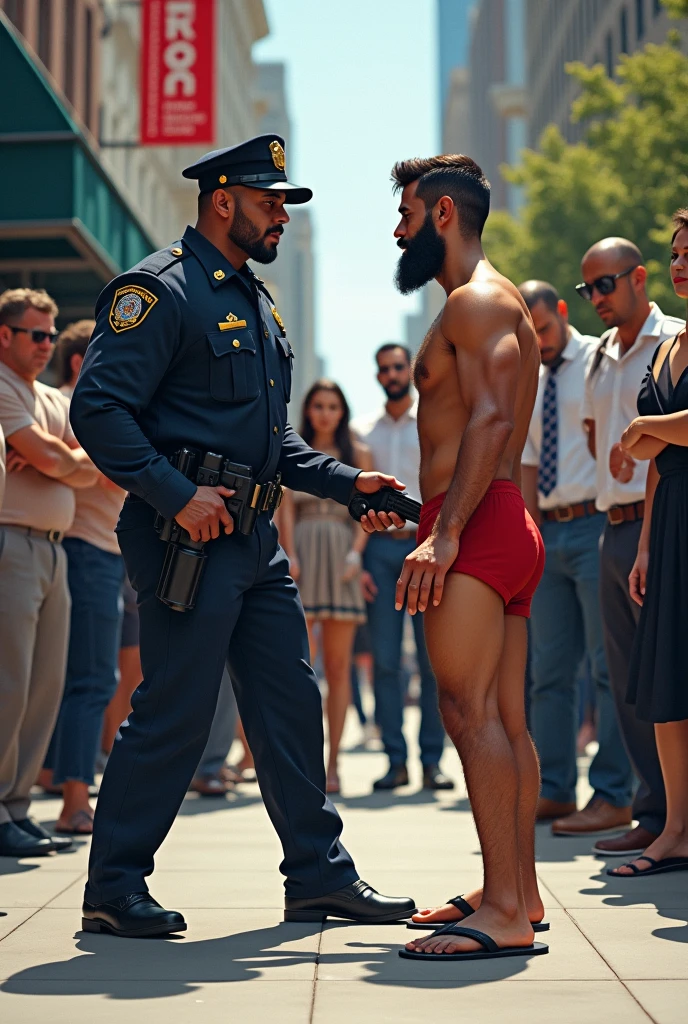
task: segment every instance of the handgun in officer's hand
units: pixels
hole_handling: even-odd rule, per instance
[[[234,531],[234,521],[228,510],[224,499],[232,497],[236,492],[223,486],[204,486],[200,485],[193,497],[175,517],[178,524],[189,533],[192,540],[206,542],[219,536],[221,525],[227,535]]]
[[[370,520],[370,512],[374,514],[375,518],[386,527],[392,524],[402,529],[407,520],[416,523],[420,520],[421,503],[391,487],[384,487],[371,494],[364,494],[356,490],[348,505],[350,516],[363,524],[364,530],[369,522],[372,527],[366,532],[373,532],[376,528]]]

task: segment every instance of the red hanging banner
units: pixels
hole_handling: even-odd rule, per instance
[[[140,81],[140,143],[148,145],[189,145],[213,143],[215,139],[215,0],[142,0],[142,35]]]

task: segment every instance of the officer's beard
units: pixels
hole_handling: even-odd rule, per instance
[[[419,289],[441,272],[446,257],[446,247],[444,239],[437,233],[432,220],[432,211],[427,211],[423,225],[411,239],[401,238],[397,243],[404,251],[398,262],[395,274],[395,285],[402,294],[408,294]]]
[[[274,261],[278,254],[276,244],[271,247],[264,244],[264,238],[269,234],[277,233],[282,235],[283,231],[282,225],[276,225],[263,235],[249,217],[244,214],[241,204],[235,196],[235,211],[232,225],[228,232],[229,239],[251,259],[262,264],[268,264]]]

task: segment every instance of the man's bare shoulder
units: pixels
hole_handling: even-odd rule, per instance
[[[442,334],[455,346],[468,349],[483,343],[486,337],[498,332],[515,331],[523,318],[524,311],[515,288],[507,279],[496,274],[472,280],[451,292],[445,305],[441,325]]]

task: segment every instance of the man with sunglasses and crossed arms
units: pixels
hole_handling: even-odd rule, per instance
[[[64,685],[69,627],[70,599],[67,584],[66,557],[60,541],[75,517],[74,489],[92,485],[99,474],[71,432],[67,399],[57,390],[36,380],[49,363],[54,350],[56,305],[46,292],[20,288],[0,294],[0,425],[7,441],[7,476],[0,521],[0,856],[20,857],[42,855],[71,846],[73,840],[52,836],[29,817],[30,791],[44,760],[56,719]]]
[[[576,287],[580,296],[590,302],[607,328],[588,365],[582,415],[591,453],[596,460],[597,506],[607,517],[602,543],[600,569],[600,596],[608,668],[623,740],[640,783],[632,808],[638,826],[614,838],[598,840],[593,849],[600,854],[625,856],[643,852],[664,828],[666,798],[652,725],[636,719],[634,708],[626,703],[628,663],[640,610],[630,597],[628,577],[634,563],[643,519],[647,462],[637,462],[622,452],[619,444],[627,419],[636,417],[637,393],[656,347],[683,329],[684,321],[663,314],[656,304],[649,302],[646,291],[647,274],[639,248],[624,238],[606,238],[592,246],[582,259],[583,282]],[[595,834],[594,817],[589,808],[567,818],[567,834]]]

